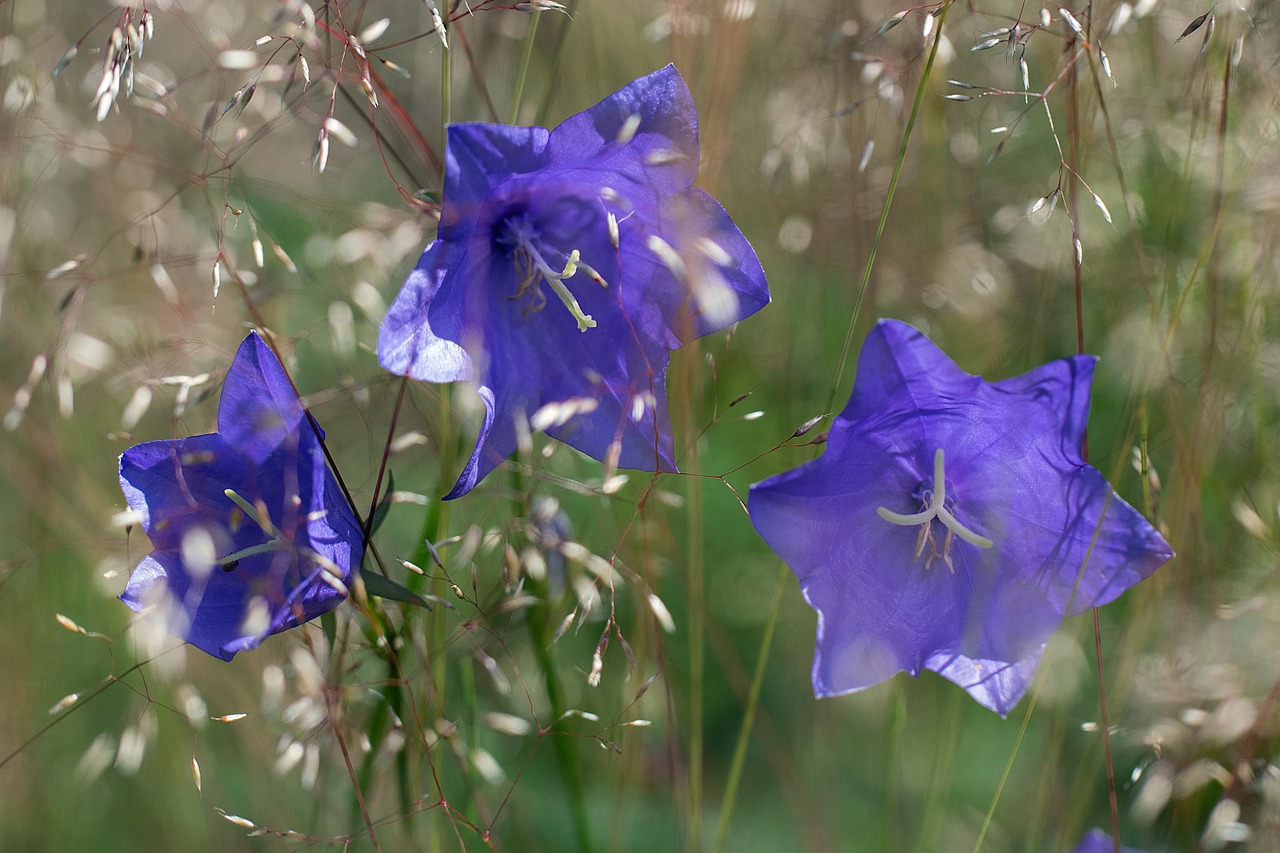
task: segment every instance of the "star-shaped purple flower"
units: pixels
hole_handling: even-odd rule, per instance
[[[463,496],[516,449],[519,419],[599,460],[609,459],[626,468],[676,470],[664,388],[669,351],[754,313],[770,300],[764,274],[752,247],[713,197],[691,186],[698,170],[697,120],[690,92],[673,65],[635,81],[554,129],[474,123],[450,126],[440,227],[384,319],[378,343],[379,361],[389,372],[431,382],[472,381],[485,405],[485,416],[474,451],[447,499]]]
[[[121,599],[136,611],[155,605],[149,617],[174,635],[223,660],[231,660],[238,651],[257,647],[265,637],[295,627],[336,607],[345,596],[346,583],[362,552],[362,530],[326,465],[319,438],[277,358],[255,332],[243,342],[225,378],[218,414],[219,432],[175,440],[154,441],[133,446],[120,457],[120,482],[128,503],[155,548],[134,570]]]
[[[1174,555],[1168,544],[1081,456],[1095,358],[1082,355],[1052,362],[1021,376],[990,383],[962,371],[918,330],[897,321],[880,321],[864,343],[852,396],[832,428],[822,457],[753,486],[748,509],[758,532],[798,575],[805,598],[818,612],[818,637],[812,677],[817,696],[837,695],[869,687],[904,669],[914,676],[929,668],[962,686],[980,703],[1005,716],[1026,691],[1045,644],[1064,616],[1110,602]]]

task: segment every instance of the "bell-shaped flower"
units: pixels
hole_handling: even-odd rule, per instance
[[[120,599],[170,633],[223,660],[231,660],[238,651],[257,647],[265,637],[293,628],[336,607],[346,595],[346,585],[362,551],[362,530],[328,468],[319,442],[323,435],[309,418],[277,358],[255,332],[244,340],[225,378],[218,413],[218,432],[181,439],[152,441],[131,447],[120,457],[120,480],[124,495],[155,549],[134,570]]]
[[[1046,642],[1064,617],[1111,601],[1174,555],[1167,542],[1081,457],[1095,358],[1083,355],[1052,362],[1021,376],[990,383],[964,372],[919,331],[899,321],[880,321],[864,343],[852,396],[832,427],[823,456],[752,487],[749,514],[762,537],[798,575],[805,598],[818,612],[818,637],[811,679],[817,696],[839,695],[869,687],[903,670],[914,676],[931,669],[963,687],[979,702],[1004,716],[1026,692]]]
[[[626,468],[676,470],[664,388],[669,351],[754,313],[770,300],[763,270],[749,243],[714,198],[692,185],[698,169],[697,119],[690,91],[672,65],[638,80],[553,129],[476,123],[449,126],[440,228],[383,320],[378,343],[379,363],[392,373],[435,383],[471,381],[484,405],[484,418],[475,447],[448,499],[464,495],[516,449],[523,422],[596,458]]]

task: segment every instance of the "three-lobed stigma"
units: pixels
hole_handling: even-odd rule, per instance
[[[596,271],[580,261],[580,252],[575,249],[571,251],[562,270],[558,272],[550,266],[535,243],[535,231],[526,218],[512,219],[507,224],[509,237],[515,246],[514,255],[520,279],[515,296],[533,293],[535,297],[535,310],[540,310],[545,303],[545,298],[540,296],[539,280],[545,281],[565,306],[576,321],[579,331],[583,332],[597,325],[596,321],[584,311],[564,282],[576,274],[580,266],[590,274]],[[598,274],[593,274],[592,278],[604,284]]]
[[[883,519],[897,525],[908,526],[921,525],[913,558],[919,560],[927,543],[931,551],[924,568],[929,569],[935,560],[941,559],[954,574],[954,566],[950,553],[956,536],[979,548],[988,549],[995,545],[991,539],[984,537],[965,526],[946,507],[946,486],[944,468],[944,451],[940,448],[935,452],[933,486],[927,506],[920,512],[912,514],[901,514],[882,507],[877,508],[877,514]],[[936,518],[948,529],[942,548],[938,547],[932,531],[932,522]]]

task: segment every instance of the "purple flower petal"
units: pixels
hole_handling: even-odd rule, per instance
[[[550,132],[543,128],[500,125],[476,122],[452,125],[447,128],[446,169],[442,215],[439,238],[443,240],[458,240],[455,229],[471,230],[474,226],[476,217],[489,207],[492,194],[513,177],[537,172],[545,167],[547,157],[545,151]]]
[[[620,224],[622,264],[633,292],[643,293],[644,300],[629,300],[628,309],[638,326],[658,335],[670,350],[724,328],[770,303],[764,273],[752,248],[716,200],[696,187],[666,200],[658,226],[629,220]],[[662,258],[652,248],[646,234],[661,231],[686,267],[686,278],[676,278]]]
[[[1114,840],[1110,834],[1100,829],[1093,829],[1088,832],[1073,851],[1073,853],[1112,853],[1115,849]],[[1126,846],[1121,846],[1121,853],[1145,853],[1140,850]]]
[[[242,630],[246,617],[246,588],[237,578],[225,578],[220,570],[199,574],[194,578],[186,570],[180,554],[174,551],[156,551],[144,559],[135,569],[120,599],[137,611],[154,604],[157,608],[153,618],[169,632],[211,655],[229,661],[236,651],[259,637],[247,637]]]
[[[326,464],[317,436],[279,362],[255,333],[244,341],[225,380],[219,412],[220,433],[136,445],[121,455],[120,482],[130,507],[137,512],[156,550],[136,567],[120,599],[137,611],[150,607],[148,618],[207,653],[229,661],[239,650],[256,647],[265,637],[294,627],[336,607],[345,596],[342,590],[362,552],[362,531]]]
[[[899,671],[935,670],[965,688],[981,703],[1004,715],[1026,691],[1044,645],[1065,615],[1108,602],[1173,556],[1167,542],[1080,457],[1094,359],[1079,356],[1047,364],[1021,377],[990,383],[962,371],[915,328],[883,320],[866,339],[851,400],[832,426],[824,456],[753,486],[749,509],[757,530],[798,575],[805,598],[820,613],[813,679],[817,696],[835,695],[869,687]],[[942,465],[946,520],[936,511],[937,466]]]
[[[436,241],[429,246],[384,317],[379,336],[378,351],[381,365],[390,372],[423,381],[442,383],[472,380],[473,363],[461,341],[465,340],[462,324],[466,291],[456,286],[445,291],[445,299],[436,299],[447,271],[466,258],[465,246]]]
[[[462,496],[514,451],[521,418],[598,460],[617,455],[623,468],[676,469],[664,385],[670,349],[753,314],[769,300],[763,270],[745,238],[713,198],[690,186],[697,170],[696,116],[688,89],[672,66],[634,82],[553,130],[469,124],[451,128],[441,225],[435,242],[427,249],[383,321],[378,346],[380,364],[393,373],[431,382],[472,381],[485,405],[485,417],[473,452],[448,498]]]
[[[1003,661],[976,660],[957,654],[936,654],[926,662],[926,668],[937,672],[967,691],[977,702],[1004,717],[1010,712],[1029,687],[1042,654],[1043,646],[1024,658],[1011,663]]]
[[[142,528],[157,549],[177,549],[187,527],[198,521],[205,508],[220,507],[216,512],[221,514],[232,505],[224,494],[228,479],[240,483],[246,476],[244,456],[217,433],[183,439],[146,442],[127,449],[120,457],[120,482],[129,507],[140,515]]]
[[[696,111],[689,88],[673,65],[668,66],[630,83],[591,108],[567,119],[552,132],[548,144],[548,160],[551,168],[596,170],[604,178],[615,182],[622,179],[653,188],[663,194],[680,192],[691,186],[698,172],[699,153]]]
[[[250,333],[242,343],[225,380],[219,407],[218,422],[219,434],[256,462],[260,462],[290,436],[296,434],[305,418],[305,413],[287,375],[274,354],[256,333]]]

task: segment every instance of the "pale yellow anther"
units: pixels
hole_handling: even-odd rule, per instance
[[[585,332],[589,328],[594,328],[597,324],[592,317],[584,312],[577,300],[565,285],[564,280],[571,278],[577,273],[580,262],[580,254],[578,250],[572,250],[566,261],[563,270],[557,273],[548,263],[527,235],[524,230],[516,230],[516,236],[519,242],[519,251],[527,261],[525,280],[522,289],[532,283],[540,275],[569,311],[576,321],[579,331]]]

